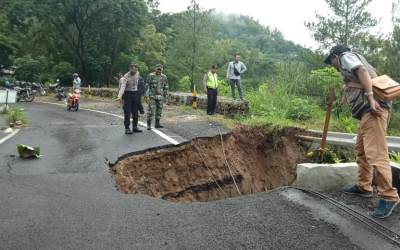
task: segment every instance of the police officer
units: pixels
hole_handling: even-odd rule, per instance
[[[147,90],[145,95],[149,104],[148,109],[147,129],[151,131],[151,125],[153,116],[155,115],[155,128],[163,128],[160,123],[162,112],[163,104],[164,100],[166,100],[168,92],[168,88],[167,77],[163,73],[163,67],[160,63],[156,67],[155,72],[149,74],[146,81],[146,86]]]
[[[210,71],[205,74],[203,80],[203,84],[205,91],[207,94],[207,114],[210,115],[216,114],[215,113],[217,101],[218,89],[218,80],[217,69],[216,65],[212,65]]]
[[[125,134],[139,133],[143,131],[138,129],[138,105],[139,99],[138,88],[138,84],[140,77],[137,65],[131,64],[129,67],[129,72],[124,75],[120,80],[120,88],[118,96],[118,100],[123,103],[124,116]],[[132,124],[133,126],[133,130],[130,130],[130,122],[131,114],[133,120]]]

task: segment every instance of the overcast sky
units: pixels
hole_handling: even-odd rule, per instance
[[[293,41],[301,45],[308,47],[316,48],[318,45],[313,39],[304,24],[305,21],[312,20],[315,16],[315,12],[322,13],[327,13],[328,9],[327,5],[324,0],[197,0],[201,7],[208,9],[215,9],[228,14],[233,13],[248,15],[254,18],[264,25],[275,27],[283,33],[285,38]],[[377,28],[372,31],[375,33],[379,32],[385,34],[390,33],[392,29],[391,18],[391,8],[392,0],[373,0],[369,8],[374,17],[380,20]],[[186,9],[189,4],[190,0],[160,0],[160,8],[162,12],[178,12]]]

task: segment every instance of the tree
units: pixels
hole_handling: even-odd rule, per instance
[[[360,47],[360,41],[368,34],[368,30],[377,25],[377,20],[373,18],[366,8],[370,4],[372,0],[325,0],[333,13],[332,15],[324,16],[320,14],[316,14],[317,21],[307,22],[305,24],[307,28],[311,31],[316,41],[320,42],[322,48],[328,48],[335,44],[341,44],[358,48]]]
[[[393,1],[392,6],[392,21],[394,25],[398,25],[400,22],[400,0],[395,0],[397,1]]]
[[[148,24],[140,33],[140,37],[133,46],[133,50],[134,54],[138,56],[138,58],[146,64],[147,68],[152,69],[158,64],[165,64],[166,60],[165,56],[167,43],[167,38],[165,34],[159,33],[156,31],[156,27],[152,24]]]
[[[47,33],[47,41],[46,46],[51,49],[53,55],[61,61],[66,61],[76,66],[83,78],[90,81],[99,80],[110,83],[115,70],[115,64],[121,54],[128,49],[141,29],[147,14],[147,6],[143,0],[34,0],[39,7],[36,11],[38,20],[40,21]]]
[[[181,76],[189,75],[191,79],[191,90],[193,90],[195,85],[196,80],[201,81],[202,75],[210,66],[213,63],[210,58],[215,39],[214,33],[215,29],[211,21],[210,11],[202,10],[195,0],[192,0],[190,5],[187,10],[179,15],[174,24],[174,28],[175,32],[174,36],[170,41],[170,45],[167,52],[168,61],[167,65],[174,69],[175,72],[170,72],[175,75],[175,79],[180,79]]]

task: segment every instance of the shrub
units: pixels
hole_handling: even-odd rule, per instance
[[[183,77],[179,80],[178,91],[186,92],[190,92],[191,80],[192,79],[188,76],[185,76]],[[200,90],[198,89],[197,89],[198,91]]]
[[[316,111],[316,107],[308,102],[308,100],[299,98],[293,98],[295,99],[291,99],[288,103],[288,109],[286,113],[286,117],[291,120],[296,121],[305,121],[309,120],[313,117],[313,113]]]
[[[66,62],[61,62],[59,63],[53,67],[52,72],[54,77],[60,80],[60,82],[64,85],[70,85],[72,82],[72,75],[74,72],[74,68],[70,63]]]
[[[17,79],[24,81],[36,81],[36,82],[41,80],[40,76],[45,73],[46,69],[47,62],[45,57],[41,56],[36,58],[33,58],[29,55],[22,57],[15,60],[15,64],[17,67],[15,73]]]
[[[19,108],[11,108],[13,109],[9,109],[7,113],[8,115],[8,119],[9,123],[15,123],[16,121],[20,121],[25,124],[26,124],[27,121],[25,113],[23,109]]]

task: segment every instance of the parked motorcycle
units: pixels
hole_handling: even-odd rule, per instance
[[[79,108],[80,96],[80,90],[78,89],[74,89],[72,93],[69,93],[69,95],[67,105],[67,109],[68,111],[75,110],[73,111],[77,112]]]
[[[54,84],[50,84],[49,86],[50,90],[54,91],[56,97],[60,102],[62,99],[66,99],[66,96],[64,87],[62,87],[60,82],[58,81]]]
[[[17,92],[17,102],[21,101],[31,102],[34,100],[35,96],[30,87],[26,84],[25,85],[17,86],[16,85],[13,89]]]
[[[31,82],[32,89],[33,91],[37,91],[35,92],[37,93],[41,96],[43,96],[47,95],[47,93],[45,89],[44,88],[42,83],[37,83],[33,82],[32,84]]]

